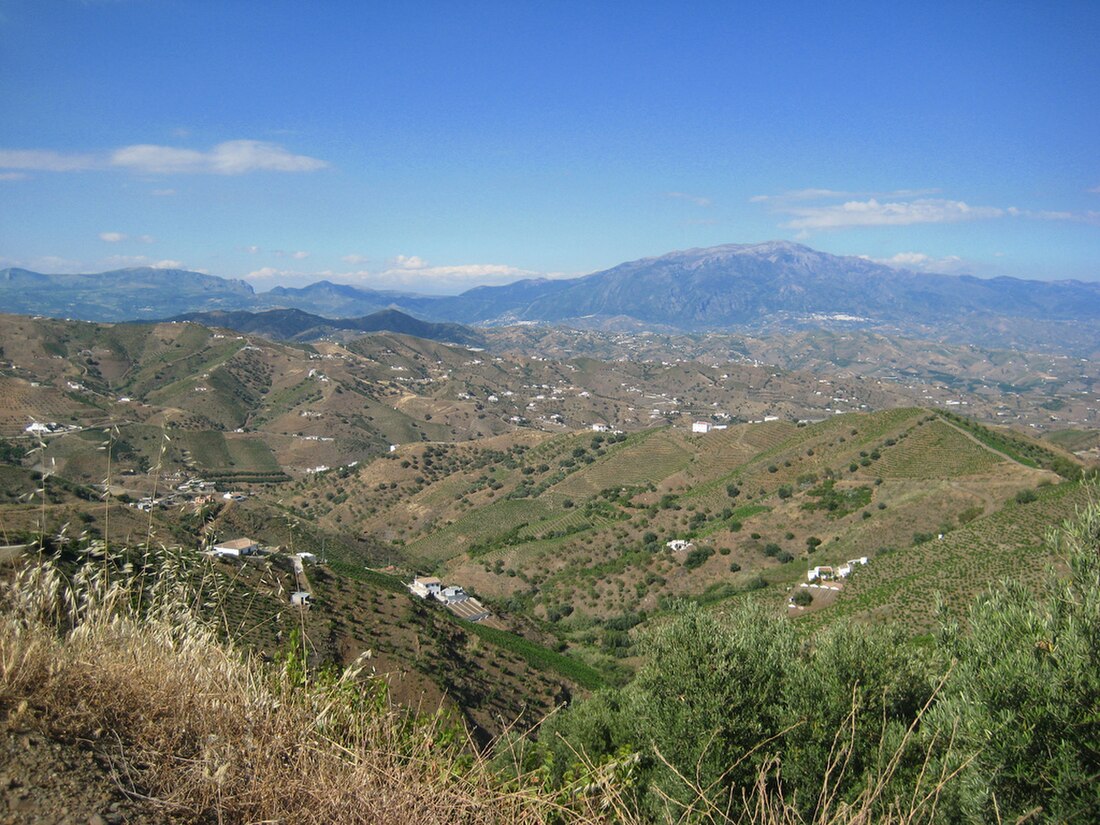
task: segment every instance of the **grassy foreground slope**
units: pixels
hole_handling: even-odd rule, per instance
[[[688,606],[647,635],[648,663],[628,689],[601,693],[544,722],[537,743],[510,732],[484,750],[471,748],[460,723],[446,714],[398,709],[365,659],[344,670],[312,670],[301,634],[291,633],[283,653],[268,662],[226,643],[195,611],[209,596],[209,573],[172,554],[147,556],[140,568],[115,564],[100,545],[87,546],[88,558],[67,576],[51,558],[32,558],[0,588],[0,736],[32,730],[56,742],[77,742],[109,761],[155,812],[179,822],[444,823],[742,822],[762,825],[1038,821],[1094,821],[1100,813],[1096,752],[1100,662],[1100,510],[1094,504],[1052,541],[1051,552],[1067,562],[1068,575],[1048,580],[1042,598],[1011,584],[972,604],[969,633],[948,622],[930,650],[915,649],[891,631],[844,624],[806,645],[785,619],[750,608],[721,615]]]

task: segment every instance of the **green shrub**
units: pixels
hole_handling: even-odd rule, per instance
[[[684,562],[684,567],[688,569],[695,569],[703,565],[714,553],[713,548],[707,547],[697,547],[688,552]]]

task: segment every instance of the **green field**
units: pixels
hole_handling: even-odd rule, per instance
[[[597,690],[606,684],[600,673],[585,663],[556,652],[509,632],[466,621],[460,621],[463,627],[494,645],[522,656],[531,666],[539,670],[554,672],[590,690]]]
[[[906,439],[888,448],[884,448],[881,461],[876,465],[876,473],[883,477],[906,478],[949,478],[970,475],[987,471],[1005,460],[1004,456],[977,442],[954,427],[940,420],[935,420],[913,430]]]
[[[200,470],[231,471],[242,473],[278,473],[280,468],[271,450],[263,440],[257,437],[227,435],[218,431],[183,431],[175,436],[180,443],[180,447],[190,453],[192,463]]]
[[[521,499],[517,500],[500,500],[471,512],[425,537],[409,543],[405,549],[411,556],[431,560],[444,560],[463,553],[472,544],[486,541],[505,534],[523,524],[531,525],[548,521],[561,511],[555,512],[548,504],[538,499]]]
[[[916,633],[934,627],[937,598],[958,615],[963,613],[975,595],[999,580],[1011,579],[1035,586],[1055,561],[1043,543],[1048,530],[1068,519],[1087,502],[1094,491],[1079,482],[1043,487],[1036,501],[1025,504],[1010,503],[1001,510],[938,538],[872,557],[870,564],[854,575],[834,606],[807,619],[812,623],[833,621],[845,616],[879,620],[888,617]]]
[[[644,438],[618,449],[614,453],[590,466],[574,473],[552,488],[552,492],[565,496],[589,496],[607,488],[657,483],[688,465],[692,454],[673,439],[668,431],[655,431]]]

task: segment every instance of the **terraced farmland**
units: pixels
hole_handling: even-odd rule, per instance
[[[547,503],[538,499],[523,499],[519,500],[503,500],[469,513],[425,537],[409,543],[406,547],[407,552],[414,557],[432,560],[443,560],[463,553],[473,543],[486,541],[504,534],[522,524],[533,524],[550,519],[555,513]]]
[[[189,452],[193,464],[200,470],[231,470],[236,472],[279,473],[279,467],[272,452],[265,442],[256,437],[226,435],[218,431],[183,431],[177,436],[181,447]]]
[[[846,616],[896,620],[916,634],[935,627],[937,597],[957,615],[962,615],[976,594],[997,581],[1009,578],[1036,586],[1055,561],[1043,543],[1048,529],[1074,516],[1075,509],[1084,505],[1095,491],[1077,482],[1042,488],[1036,501],[1024,504],[1010,504],[999,511],[943,536],[872,558],[871,564],[853,577],[834,606],[810,619],[814,624]]]
[[[666,431],[659,431],[636,443],[625,446],[606,458],[571,475],[551,489],[553,493],[571,496],[588,496],[610,487],[655,484],[684,468],[691,459],[691,453]]]
[[[912,430],[906,439],[883,451],[882,460],[876,464],[876,472],[883,477],[908,478],[946,478],[970,475],[987,471],[1005,460],[1003,456],[970,438],[956,428],[938,418]]]
[[[32,387],[28,382],[0,377],[0,436],[11,437],[20,435],[31,421],[47,422],[52,421],[66,423],[78,415],[87,415],[91,410],[91,406],[53,387]]]
[[[771,427],[767,425],[739,426],[693,438],[691,443],[696,452],[693,458],[689,472],[693,478],[707,479],[727,473],[750,460],[763,449],[754,438],[762,427]]]

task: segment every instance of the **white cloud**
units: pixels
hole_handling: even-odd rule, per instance
[[[380,288],[393,288],[429,292],[457,292],[479,285],[501,285],[528,278],[543,277],[570,277],[563,274],[548,275],[503,264],[470,264],[433,266],[417,256],[399,256],[391,267],[378,273],[369,275],[369,279]]]
[[[161,188],[159,189],[152,189],[152,195],[160,197],[168,197],[173,196],[177,194],[177,190],[173,188]]]
[[[1089,211],[1078,213],[1066,211],[1023,211],[1017,210],[1013,213],[1041,220],[1067,221],[1077,223],[1082,223],[1094,226],[1100,226],[1100,211]]]
[[[117,268],[148,267],[158,269],[182,269],[186,268],[182,261],[169,259],[155,260],[143,255],[114,255],[103,259],[102,266]]]
[[[784,226],[795,229],[828,229],[875,226],[904,226],[918,224],[956,222],[1000,217],[1007,214],[1006,210],[994,207],[971,206],[964,202],[944,199],[921,199],[910,201],[881,202],[873,198],[865,201],[848,201],[841,204],[798,207],[790,206],[781,210],[792,217]]]
[[[360,265],[368,262],[369,258],[366,256],[355,254],[350,254],[341,257],[341,261],[350,265]]]
[[[921,272],[945,274],[957,274],[970,269],[960,256],[947,256],[937,257],[918,252],[900,252],[888,258],[873,258],[869,256],[859,256],[895,268],[912,270]]]
[[[821,230],[884,226],[896,227],[923,224],[937,224],[1006,218],[1061,221],[1100,225],[1100,211],[1075,212],[1062,210],[1031,210],[1015,207],[973,206],[962,200],[922,197],[938,190],[898,190],[887,194],[853,193],[822,189],[805,189],[780,194],[755,196],[749,201],[769,204],[773,213],[789,216],[784,228],[800,230],[799,237],[804,238],[813,230]]]
[[[759,195],[749,198],[750,202],[759,203],[765,202],[786,203],[801,201],[864,198],[912,198],[938,194],[940,190],[936,189],[902,189],[885,192],[865,192],[843,191],[820,188],[808,188],[800,190],[793,190],[775,195]]]
[[[54,256],[41,256],[24,259],[7,258],[0,256],[0,268],[6,268],[11,267],[22,268],[37,272],[56,274],[74,274],[88,271],[93,268],[80,261]]]
[[[257,254],[262,251],[260,246],[256,245],[251,245],[245,248],[251,254]]]
[[[246,274],[243,278],[253,280],[268,280],[278,277],[282,278],[296,274],[270,267],[263,267]]]
[[[710,198],[677,191],[665,192],[665,196],[673,199],[684,200],[701,207],[707,207],[711,206],[713,202]]]
[[[1097,186],[1093,187],[1092,187],[1087,190],[1090,193],[1096,194],[1100,194],[1100,185]]]
[[[98,233],[99,237],[102,241],[110,243],[117,243],[131,239],[131,236],[125,233],[112,231]],[[155,242],[155,238],[148,234],[143,234],[132,239],[146,244],[151,244]]]
[[[256,171],[302,172],[325,168],[328,164],[320,159],[290,153],[278,144],[252,140],[235,140],[221,143],[206,152],[196,150],[147,144],[124,147],[113,152],[110,158],[110,165],[145,173],[162,174],[209,174],[236,175]]]
[[[427,266],[425,261],[418,256],[411,256],[399,255],[391,261],[393,266],[399,269],[421,269]]]
[[[5,172],[0,174],[0,181],[7,181],[27,179],[29,176],[22,172]]]
[[[85,153],[63,153],[50,150],[28,150],[0,149],[0,169],[29,170],[65,172],[99,169],[118,169],[144,174],[201,174],[238,175],[256,171],[307,172],[327,168],[328,162],[308,156],[293,154],[279,144],[253,140],[234,140],[220,143],[206,151],[150,144],[138,144],[121,147],[104,155]],[[157,194],[174,194],[174,190],[153,190]]]
[[[902,252],[886,259],[872,259],[879,262],[895,266],[906,266],[910,267],[923,265],[929,261],[931,257],[925,253],[911,252]]]
[[[400,255],[387,262],[386,268],[374,272],[364,269],[340,272],[326,271],[307,272],[269,267],[258,268],[243,277],[251,281],[263,282],[265,289],[276,284],[302,286],[322,279],[376,289],[385,289],[429,293],[452,294],[480,285],[500,285],[531,277],[556,278],[576,277],[577,273],[540,273],[504,264],[469,264],[433,266],[419,256]]]
[[[309,257],[310,253],[306,251],[295,251],[289,256],[296,260],[303,260]]]
[[[0,149],[0,168],[58,172],[77,171],[95,168],[97,164],[96,156],[89,154],[67,154],[49,150],[36,150]]]

